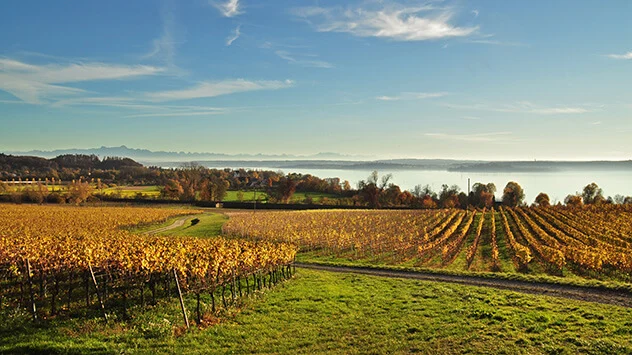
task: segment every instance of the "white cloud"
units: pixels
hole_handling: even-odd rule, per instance
[[[233,17],[243,13],[240,8],[241,8],[239,0],[229,0],[223,3],[211,2],[212,5],[217,8],[224,17]]]
[[[290,80],[280,81],[252,81],[241,79],[228,80],[211,82],[202,82],[194,87],[185,89],[159,92],[145,93],[144,98],[149,101],[169,101],[211,97],[242,92],[266,90],[273,90],[287,88],[293,86],[294,82]]]
[[[175,66],[174,62],[176,54],[176,45],[179,43],[176,38],[174,31],[176,25],[175,22],[173,3],[164,2],[161,10],[162,28],[162,34],[157,38],[152,41],[152,48],[148,53],[141,57],[141,59],[157,59],[164,63],[173,69]]]
[[[231,46],[233,42],[237,40],[240,36],[241,35],[240,28],[242,26],[237,26],[232,35],[227,38],[226,41],[226,46]]]
[[[546,115],[551,114],[581,114],[589,112],[587,109],[579,107],[551,107],[547,108],[533,108],[530,112],[538,114]]]
[[[478,26],[472,27],[460,27],[449,24],[454,14],[451,10],[443,8],[437,8],[430,6],[409,7],[398,4],[391,4],[370,8],[350,8],[336,7],[332,8],[312,7],[295,8],[292,12],[295,16],[304,19],[314,26],[319,32],[342,32],[361,37],[371,37],[386,38],[401,41],[415,41],[432,40],[455,37],[466,37],[478,31]]]
[[[330,63],[325,61],[300,58],[305,56],[310,57],[310,55],[301,55],[293,54],[287,51],[283,50],[278,50],[274,52],[277,56],[287,61],[287,62],[305,67],[322,68],[328,69],[335,67]]]
[[[522,113],[544,115],[575,114],[582,114],[590,112],[592,111],[586,107],[578,106],[557,106],[549,107],[536,105],[527,101],[516,102],[518,103],[508,104],[491,105],[483,104],[444,104],[444,106],[455,109],[470,110],[475,110],[512,113]]]
[[[511,136],[513,132],[489,132],[491,133],[468,134],[457,134],[435,133],[426,133],[425,136],[430,137],[435,139],[450,140],[462,141],[469,142],[486,142],[505,143],[515,141]]]
[[[40,104],[50,99],[55,99],[84,92],[80,89],[56,84],[78,83],[88,81],[124,79],[134,77],[156,75],[165,70],[158,67],[139,65],[130,66],[99,63],[86,63],[35,65],[24,63],[16,60],[5,58],[0,58],[0,89],[7,92],[28,103],[35,104]]]
[[[473,17],[478,17],[479,15],[479,11],[476,9],[472,10],[471,13],[475,16]]]
[[[444,97],[450,94],[446,92],[404,92],[397,96],[380,96],[376,97],[377,100],[386,101],[412,100],[417,100],[426,99],[437,98]]]
[[[611,54],[607,55],[609,58],[616,59],[632,60],[632,51],[631,51],[624,54]]]
[[[401,97],[389,96],[380,96],[376,97],[377,100],[386,101],[397,101],[401,99]]]

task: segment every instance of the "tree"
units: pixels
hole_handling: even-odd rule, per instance
[[[401,204],[401,199],[400,199],[402,192],[398,185],[390,184],[387,189],[383,190],[381,194],[381,205],[396,206]]]
[[[388,184],[391,178],[392,178],[392,174],[385,175],[380,179],[377,171],[373,171],[366,181],[362,180],[358,183],[359,192],[363,200],[372,208],[380,208],[380,198],[382,193]],[[380,182],[378,186],[378,181]]]
[[[482,207],[491,208],[494,203],[494,193],[496,192],[496,188],[495,184],[491,183],[485,184],[479,183],[475,183],[472,187],[472,191],[470,197],[470,204],[477,207],[484,208]]]
[[[511,207],[516,207],[522,205],[525,196],[522,188],[517,182],[511,181],[507,183],[507,184],[503,191],[502,201],[504,205]]]
[[[182,186],[178,180],[173,179],[169,179],[166,183],[161,192],[161,194],[165,197],[175,199],[179,199],[182,195],[184,191]]]
[[[229,182],[225,180],[218,176],[213,175],[202,183],[200,194],[201,199],[207,201],[221,201],[225,198],[227,191],[229,187]]]
[[[583,191],[581,196],[584,204],[599,204],[604,202],[605,200],[602,189],[594,182],[587,185],[583,188]]]
[[[269,188],[269,195],[274,199],[280,202],[284,203],[288,203],[291,198],[296,190],[297,183],[288,175],[287,177],[282,177],[278,182],[276,188]]]
[[[184,163],[180,172],[180,177],[179,181],[181,186],[182,186],[183,192],[179,199],[186,200],[195,200],[197,193],[202,187],[202,175],[205,169],[205,168],[194,162],[189,163]]]
[[[426,195],[422,198],[421,203],[421,208],[426,209],[434,209],[438,207],[438,206],[435,200],[430,195]]]
[[[74,181],[69,185],[68,192],[69,201],[74,203],[79,204],[86,201],[91,195],[92,191],[92,187],[89,182],[85,181],[81,180]]]
[[[448,186],[447,184],[443,184],[442,189],[439,194],[439,204],[444,208],[453,208],[459,206],[459,194],[460,188],[456,185]]]
[[[534,204],[541,207],[548,207],[552,204],[550,204],[550,199],[547,193],[541,192],[541,193],[537,195],[535,199]]]
[[[436,193],[434,193],[430,185],[427,184],[423,186],[419,184],[413,188],[413,189],[412,193],[414,197],[422,199],[426,196],[429,196],[433,198],[436,198]]]
[[[565,204],[566,205],[570,207],[580,207],[583,205],[583,201],[582,196],[578,195],[569,195],[565,198],[564,202]]]

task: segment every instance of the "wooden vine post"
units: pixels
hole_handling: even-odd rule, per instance
[[[108,318],[103,301],[101,294],[99,290],[98,284],[94,273],[90,263],[88,264],[89,268],[89,270],[94,285],[98,300],[104,316],[104,318],[107,324]]]
[[[32,317],[33,317],[33,321],[37,321],[37,314],[35,300],[33,289],[33,285],[31,275],[32,272],[29,260],[27,258],[26,262],[27,270],[27,277],[29,286],[29,290],[31,307]]]
[[[184,303],[178,278],[176,269],[174,267],[173,269],[173,273],[177,291],[180,303],[183,316],[187,329],[190,327],[189,322]]]

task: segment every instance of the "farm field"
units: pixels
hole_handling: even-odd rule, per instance
[[[240,245],[241,251],[250,244],[253,252],[267,245],[263,253],[273,253],[278,242],[289,246],[285,253],[297,252],[288,245],[300,246],[299,261],[343,261],[379,265],[409,265],[470,272],[493,270],[490,234],[496,224],[501,273],[548,273],[559,276],[559,270],[546,270],[533,250],[526,270],[519,268],[503,233],[502,216],[513,216],[509,210],[495,211],[493,224],[490,211],[472,213],[454,210],[426,211],[371,211],[247,212],[164,208],[40,206],[0,205],[0,218],[11,223],[0,227],[0,252],[16,265],[1,268],[21,272],[19,260],[47,260],[32,265],[33,294],[40,320],[32,322],[27,278],[22,278],[21,308],[5,292],[1,301],[0,353],[293,353],[489,353],[491,348],[507,354],[569,353],[622,354],[631,353],[631,308],[458,284],[298,269],[292,280],[275,279],[273,288],[267,278],[242,277],[234,287],[194,278],[203,259],[197,249],[212,253],[214,258],[241,267],[246,260],[229,249],[204,249],[204,245]],[[451,263],[443,264],[443,245],[427,249],[411,246],[410,252],[427,256],[400,259],[387,247],[404,238],[390,239],[381,245],[367,235],[366,220],[382,238],[408,230],[412,222],[423,237],[445,223],[438,237],[453,229],[446,242],[461,236],[465,241]],[[133,244],[145,239],[142,251],[173,243],[186,254],[159,252],[169,271],[177,267],[191,328],[186,331],[174,283],[167,285],[164,271],[151,290],[151,279],[134,260],[152,261],[151,253],[142,254]],[[104,304],[110,318],[105,322],[97,294],[91,286],[89,307],[84,307],[83,278],[72,284],[65,281],[64,267],[84,275],[87,249],[110,256],[108,262],[90,259],[99,284],[109,289]],[[279,228],[258,236],[266,241],[253,241],[254,229],[244,232],[245,241],[229,232],[235,222],[269,230],[283,219],[285,229],[290,221],[298,221],[291,235],[282,235]],[[18,292],[19,276],[2,280],[3,292],[9,289]],[[153,237],[145,233],[170,225],[181,219],[183,224]],[[341,236],[351,230],[356,232],[351,254]],[[578,279],[585,277],[565,264],[560,275]],[[44,279],[45,291],[41,294],[38,267],[55,275]],[[468,255],[476,238],[479,244],[468,269]],[[627,210],[620,210],[619,215],[601,219],[605,222],[623,219]],[[583,210],[577,213],[585,219],[598,211]],[[607,275],[600,271],[594,277],[616,278],[616,271]],[[123,270],[134,276],[128,283],[119,274]],[[107,245],[132,251],[111,253]],[[199,304],[203,312],[198,322],[196,310]],[[73,250],[76,255],[71,260],[65,250]],[[103,245],[89,236],[93,235],[104,240]],[[245,293],[241,298],[231,296],[238,291]],[[219,236],[222,227],[228,239]],[[439,220],[427,228],[431,218]],[[330,230],[314,229],[319,224]],[[601,225],[605,235],[613,235]],[[63,236],[72,231],[73,239]],[[371,245],[362,250],[361,242]],[[618,239],[626,235],[619,229]],[[54,297],[57,282],[60,290]]]
[[[127,186],[111,187],[100,190],[95,189],[95,193],[101,193],[105,195],[117,195],[123,198],[133,198],[141,194],[144,198],[156,198],[160,197],[161,187],[153,185],[151,186]]]
[[[223,234],[260,240],[290,243],[300,246],[299,261],[353,262],[358,264],[393,265],[460,271],[535,274],[562,276],[573,279],[591,278],[629,282],[632,269],[632,212],[629,208],[613,206],[609,207],[577,210],[562,208],[502,208],[497,211],[429,210],[421,211],[306,211],[290,212],[230,213],[230,218],[223,228]]]
[[[295,247],[283,244],[258,243],[220,238],[170,237],[133,234],[128,227],[154,223],[162,223],[175,216],[184,216],[203,212],[190,209],[158,208],[0,205],[0,279],[2,308],[10,310],[28,309],[33,321],[88,312],[97,310],[105,320],[112,314],[116,317],[128,318],[130,308],[155,303],[162,298],[169,298],[175,290],[183,303],[183,295],[193,295],[197,301],[194,308],[197,322],[209,311],[199,305],[210,296],[215,311],[215,292],[224,305],[235,302],[239,295],[274,284],[291,275],[288,264],[294,261]],[[225,293],[227,288],[231,291],[228,302]],[[211,214],[210,219],[218,217]]]

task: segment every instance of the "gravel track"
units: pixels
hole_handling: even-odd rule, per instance
[[[431,281],[444,282],[509,290],[530,294],[551,296],[578,300],[582,301],[602,303],[632,308],[632,296],[629,292],[597,288],[524,281],[500,279],[493,279],[475,276],[463,276],[399,270],[384,269],[361,267],[336,266],[302,263],[295,263],[295,267],[309,269],[343,273],[353,273],[384,277],[414,279]]]
[[[177,228],[182,226],[186,220],[191,217],[185,217],[174,221],[171,225],[164,227],[152,230],[145,232],[145,234],[152,235],[153,235],[170,230]]]

